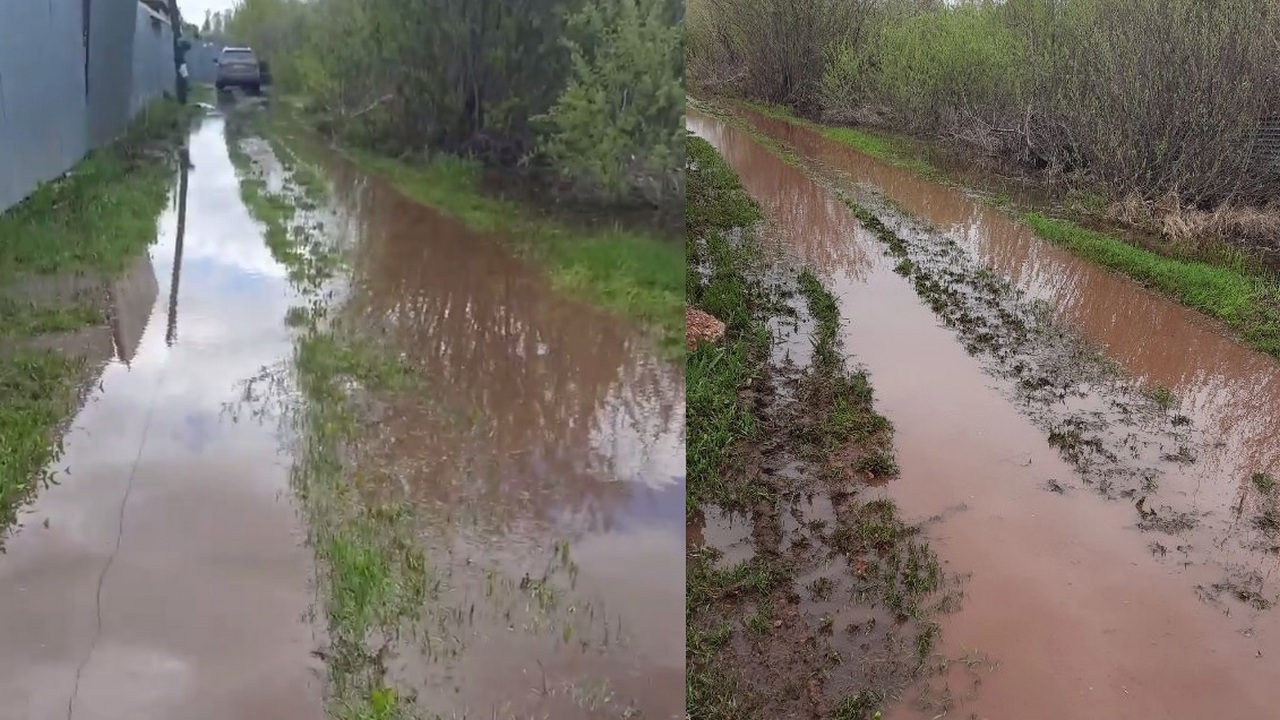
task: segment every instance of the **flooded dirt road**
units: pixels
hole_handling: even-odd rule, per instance
[[[282,455],[275,425],[240,420],[226,411],[242,394],[242,383],[268,365],[288,360],[293,345],[284,318],[293,296],[284,270],[271,256],[243,204],[223,135],[221,116],[200,119],[188,139],[193,170],[175,181],[171,204],[159,220],[155,245],[112,285],[111,357],[65,438],[64,452],[53,468],[58,485],[43,490],[0,556],[0,717],[16,720],[90,720],[319,718],[322,692],[311,651],[317,644],[305,615],[312,599],[310,560],[288,492],[289,457]]]
[[[416,377],[409,390],[366,397],[351,474],[339,480],[367,500],[368,518],[394,503],[409,510],[410,542],[422,547],[427,583],[417,621],[375,654],[388,683],[429,716],[464,718],[683,718],[684,390],[682,368],[657,359],[648,340],[617,318],[555,293],[538,267],[512,257],[499,239],[479,236],[331,157],[319,181],[330,192],[306,196],[271,145],[244,127],[257,106],[228,104],[204,117],[189,136],[191,171],[179,175],[150,252],[110,285],[112,324],[78,348],[101,359],[100,381],[74,419],[54,471],[58,484],[41,492],[0,554],[0,719],[318,718],[333,710],[335,643],[310,619],[335,599],[315,596],[319,567],[351,535],[316,534],[315,488],[298,480],[307,467],[294,418],[309,397],[300,385],[309,314],[351,330],[371,349],[386,349]],[[290,245],[310,232],[325,234],[342,257],[335,265],[316,245]],[[344,593],[368,592],[352,574],[338,578]],[[299,203],[282,215],[285,191]],[[346,571],[372,571],[355,560]]]
[[[1272,359],[1242,348],[1202,316],[1053,247],[975,199],[860,155],[801,127],[747,114],[749,126],[793,148],[811,169],[807,174],[785,163],[743,131],[716,118],[690,112],[689,127],[717,147],[775,222],[769,230],[798,261],[825,273],[847,319],[845,346],[870,371],[878,409],[894,423],[901,476],[879,491],[894,499],[909,518],[926,522],[926,533],[950,572],[962,576],[965,595],[960,611],[941,617],[941,654],[952,661],[934,683],[930,712],[987,718],[1141,718],[1270,717],[1280,699],[1280,626],[1277,622],[1275,478],[1280,464],[1280,370]],[[845,193],[871,208],[909,247],[900,258],[885,257],[885,245],[858,222],[839,194]],[[981,273],[962,270],[966,263],[989,268],[1022,292],[987,304],[993,319],[969,328],[966,313],[985,300]],[[1081,348],[1077,355],[1047,352],[1045,347],[1071,348],[1076,339],[1102,349],[1128,376],[1118,379],[1098,369]],[[890,715],[921,717],[910,695]],[[1008,329],[1040,317],[1042,327],[1020,336]],[[1061,394],[1048,401],[1038,394],[1043,386]]]
[[[652,347],[620,319],[555,293],[539,269],[510,255],[498,239],[481,236],[335,160],[327,167],[337,208],[353,241],[351,288],[339,314],[361,333],[384,340],[425,380],[422,392],[378,398],[363,442],[369,493],[410,503],[439,586],[417,638],[400,642],[387,666],[397,685],[415,690],[423,711],[453,718],[679,718],[684,716],[683,551],[684,487],[683,369],[655,358]]]

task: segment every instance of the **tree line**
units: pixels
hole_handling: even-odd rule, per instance
[[[686,57],[690,84],[705,90],[783,104],[829,122],[888,127],[931,136],[968,151],[1042,171],[1112,199],[1128,198],[1149,204],[1173,201],[1184,207],[1207,208],[1240,203],[1264,203],[1276,193],[1278,175],[1257,146],[1259,125],[1280,114],[1280,4],[1272,0],[865,0],[690,0]]]
[[[393,155],[444,152],[473,156],[488,164],[554,173],[567,191],[599,201],[682,202],[683,187],[683,0],[242,0],[231,13],[208,18],[209,30],[250,47],[270,62],[277,91],[306,98],[308,113],[321,126],[367,148]]]

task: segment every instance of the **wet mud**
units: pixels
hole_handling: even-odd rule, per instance
[[[779,217],[779,244],[829,279],[845,316],[847,349],[869,370],[880,410],[894,422],[901,476],[884,487],[909,517],[927,521],[926,536],[949,567],[966,575],[962,609],[940,619],[939,655],[948,660],[929,685],[931,718],[941,695],[949,712],[980,717],[1262,717],[1273,711],[1278,670],[1265,659],[1280,650],[1275,616],[1276,490],[1280,395],[1276,362],[1239,345],[1204,317],[1035,238],[1025,228],[976,199],[860,155],[803,128],[744,112],[745,128],[691,112],[690,128],[716,145],[768,212]],[[783,161],[756,141],[757,132],[794,150],[803,170]],[[922,712],[908,701],[895,706],[894,716],[915,717]]]
[[[335,159],[326,166],[337,212],[352,243],[350,285],[338,314],[345,325],[388,346],[424,381],[421,392],[383,394],[370,399],[360,451],[367,493],[408,503],[439,586],[413,639],[398,642],[387,662],[390,679],[415,691],[420,709],[443,717],[530,718],[683,717],[683,640],[684,388],[681,368],[657,359],[642,335],[610,315],[555,293],[539,269],[511,256],[500,239],[473,234],[461,224],[404,198],[397,191]]]
[[[920,536],[921,527],[902,522],[892,502],[874,488],[896,475],[891,426],[876,411],[870,384],[843,356],[837,301],[813,274],[795,267],[794,258],[778,255],[766,246],[779,230],[767,219],[763,232],[711,229],[693,240],[705,283],[690,293],[711,304],[715,294],[740,296],[728,314],[751,313],[752,325],[736,318],[724,352],[704,351],[690,360],[691,367],[729,364],[739,403],[756,429],[737,434],[714,472],[700,475],[700,505],[690,513],[688,556],[690,709],[697,717],[865,718],[899,695],[919,676],[932,673],[935,618],[956,608],[959,588]],[[689,400],[706,417],[714,416],[704,383],[724,381],[702,379],[701,397]],[[702,197],[713,184],[721,194],[734,189],[718,180],[699,177],[695,183]],[[754,339],[760,326],[768,326],[767,343]],[[702,420],[702,428],[726,422]],[[734,358],[746,352],[745,368]],[[722,171],[705,169],[713,178]]]
[[[67,431],[48,486],[24,512],[0,559],[0,717],[18,720],[118,718],[315,718],[321,714],[322,691],[307,612],[312,600],[310,552],[303,546],[299,521],[288,495],[288,462],[274,424],[240,421],[225,411],[242,394],[242,382],[272,364],[287,360],[293,344],[284,318],[294,291],[240,200],[239,186],[223,140],[224,118],[214,113],[197,121],[188,140],[193,167],[176,175],[170,205],[158,221],[156,242],[116,280],[53,280],[45,290],[58,297],[87,282],[104,296],[109,323],[84,331],[97,339],[65,338],[67,352],[82,353],[102,370]]]

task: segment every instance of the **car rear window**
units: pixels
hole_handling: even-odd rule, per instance
[[[226,63],[255,63],[256,59],[253,53],[240,51],[228,52],[223,53],[222,61]]]

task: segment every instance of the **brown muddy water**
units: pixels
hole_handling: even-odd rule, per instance
[[[193,170],[175,181],[170,206],[158,220],[156,243],[112,287],[111,354],[85,404],[74,418],[53,471],[59,484],[41,492],[0,556],[0,717],[16,720],[318,718],[322,713],[321,669],[309,653],[318,645],[304,616],[312,600],[310,554],[288,494],[289,463],[273,425],[236,420],[226,409],[242,393],[242,382],[292,355],[292,339],[283,319],[294,298],[284,269],[273,260],[240,198],[240,188],[224,142],[222,116],[210,115],[196,124],[188,140]]]
[[[510,255],[496,239],[473,234],[457,222],[405,199],[397,191],[336,161],[328,167],[339,213],[358,245],[343,319],[390,343],[427,383],[425,393],[380,401],[363,450],[375,459],[367,473],[378,492],[412,503],[441,592],[419,637],[398,647],[388,669],[396,682],[415,690],[422,710],[452,718],[679,718],[684,716],[684,384],[682,368],[657,359],[641,336],[618,319],[554,292],[540,270]]]
[[[1026,229],[965,193],[929,182],[828,141],[810,130],[746,113],[749,125],[796,150],[813,172],[799,171],[723,120],[691,112],[687,125],[718,148],[773,219],[769,230],[798,261],[822,271],[841,304],[848,351],[870,372],[878,409],[894,423],[901,476],[881,489],[912,519],[920,522],[949,571],[963,577],[964,600],[959,612],[943,616],[940,653],[953,662],[932,684],[930,711],[923,714],[909,696],[892,708],[892,717],[949,716],[991,718],[1274,718],[1280,705],[1280,639],[1273,495],[1255,485],[1255,473],[1280,474],[1280,370],[1275,361],[1236,344],[1211,321],[1122,277],[1101,270],[1031,235]],[[865,231],[832,191],[833,187],[879,205],[886,223],[910,240],[931,237],[953,240],[967,258],[1010,280],[1026,299],[1047,302],[1055,321],[1097,346],[1134,380],[1093,384],[1055,404],[1035,409],[923,302],[872,233]],[[1048,442],[1045,422],[1079,421],[1098,448],[1130,448],[1097,465],[1072,461]],[[1128,404],[1145,389],[1168,407],[1153,420]],[[1153,528],[1146,522],[1153,507],[1169,522]],[[895,218],[895,204],[917,219]]]

